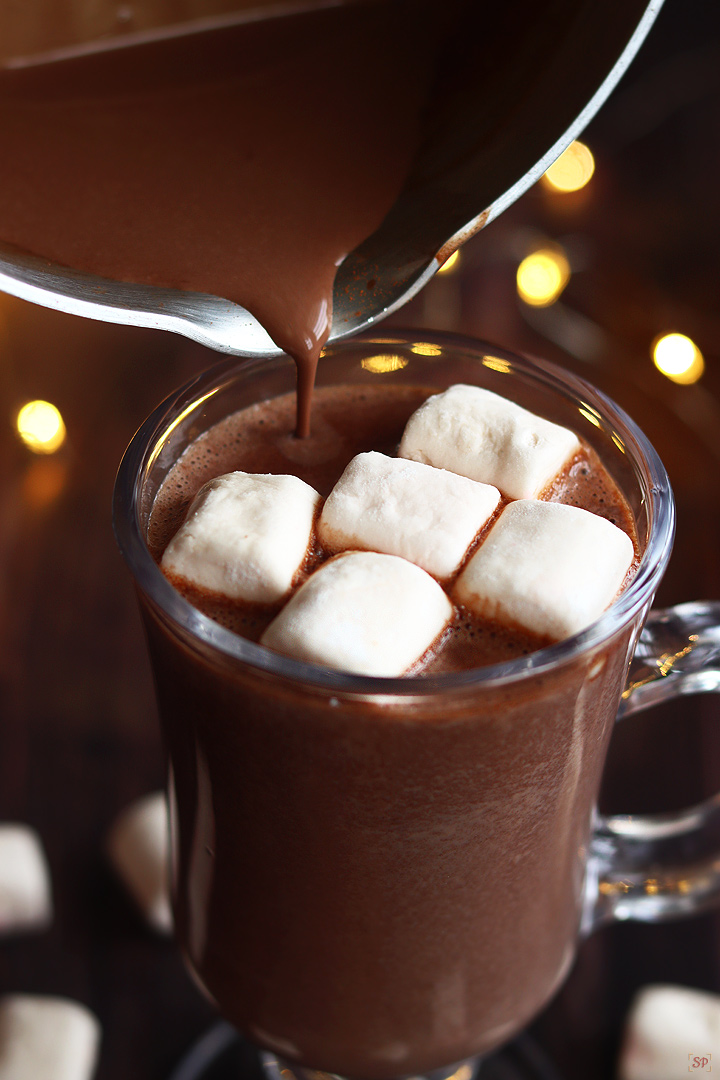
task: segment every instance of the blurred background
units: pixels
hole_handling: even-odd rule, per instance
[[[128,575],[114,546],[109,506],[116,466],[135,429],[163,396],[216,358],[201,347],[169,334],[78,320],[0,294],[0,821],[24,821],[37,828],[49,852],[57,915],[49,933],[0,940],[0,991],[67,995],[92,1007],[105,1028],[98,1080],[162,1080],[214,1016],[186,974],[174,946],[148,930],[108,868],[102,845],[109,825],[128,801],[162,786],[164,770],[143,639]],[[678,500],[677,545],[658,602],[663,605],[720,594],[720,8],[703,0],[668,0],[630,72],[583,136],[545,178],[490,227],[469,242],[417,298],[384,325],[458,331],[563,364],[605,390],[639,422],[664,459]],[[599,932],[582,947],[570,980],[532,1031],[560,1077],[605,1080],[613,1076],[623,1018],[635,989],[648,982],[668,982],[720,991],[720,920],[709,915],[666,926],[619,925]],[[601,808],[615,812],[656,811],[684,806],[720,789],[720,729],[716,699],[706,696],[620,724],[613,743]]]

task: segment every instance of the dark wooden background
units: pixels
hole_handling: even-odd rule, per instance
[[[162,1080],[213,1016],[190,981],[172,944],[148,932],[106,865],[102,846],[108,826],[128,801],[162,785],[163,767],[150,676],[129,578],[113,543],[109,505],[117,462],[137,426],[164,395],[215,358],[210,352],[168,334],[82,321],[0,296],[0,820],[30,822],[44,839],[52,871],[57,916],[50,932],[0,940],[0,991],[65,994],[89,1005],[105,1029],[97,1080]],[[663,603],[720,595],[720,208],[716,187],[720,168],[720,19],[708,0],[668,0],[637,63],[584,137],[596,154],[597,172],[587,190],[555,197],[537,187],[464,249],[459,271],[436,279],[393,322],[460,331],[562,362],[608,391],[640,422],[666,462],[678,498],[678,542],[659,601]],[[720,991],[719,918],[707,915],[688,922],[661,926],[622,925],[601,931],[583,946],[568,983],[533,1030],[567,1080],[612,1077],[622,1019],[635,988],[649,981],[675,982]],[[621,725],[611,752],[603,801],[605,809],[635,811],[680,807],[720,788],[720,735],[716,699],[707,697]],[[565,245],[575,270],[560,304],[543,311],[525,309],[516,297],[514,273],[520,258],[542,235]],[[677,387],[655,371],[648,356],[651,339],[667,328],[689,333],[706,355],[707,373],[695,387]],[[15,438],[13,423],[17,407],[35,397],[57,404],[69,429],[65,448],[51,457],[34,456]]]

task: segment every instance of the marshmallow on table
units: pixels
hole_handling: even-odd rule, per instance
[[[332,552],[359,548],[400,556],[418,565],[437,578],[446,578],[455,572],[476,535],[497,507],[501,495],[496,488],[414,461],[388,457],[376,452],[367,452],[352,459],[326,501],[318,524],[319,539]]]
[[[634,557],[633,544],[627,535],[609,521],[578,507],[534,500],[519,500],[506,507],[480,547],[471,558],[458,579],[453,590],[454,599],[482,617],[520,626],[532,632],[559,640],[578,632],[597,619],[616,597]]]
[[[618,1070],[619,1080],[684,1080],[688,1075],[708,1073],[712,1064],[716,1072],[720,1061],[720,996],[676,986],[657,985],[643,988],[635,998],[628,1016]]]
[[[89,1080],[95,1071],[100,1039],[100,1027],[96,1018],[83,1006],[67,999],[26,995],[10,995],[0,999],[0,1077],[4,1080]]]
[[[454,610],[443,589],[421,568],[397,556],[367,552],[348,552],[328,561],[306,581],[264,632],[261,643],[285,655],[355,674],[392,677],[404,674],[434,642],[452,618]]]
[[[173,923],[169,892],[169,833],[167,808],[164,793],[158,792],[137,800],[122,812],[113,825],[107,840],[107,852],[116,870],[151,926],[162,934],[172,933]]]
[[[497,487],[511,499],[536,498],[581,447],[575,432],[535,415],[501,396],[475,386],[457,384],[440,394],[428,398],[408,420],[399,449],[400,456],[442,468]]]
[[[190,507],[185,521],[164,552],[161,564],[163,569],[202,588],[220,593],[229,598],[261,603],[274,603],[287,593],[308,549],[320,496],[314,489],[295,476],[234,472],[214,478],[201,488]]]
[[[52,921],[52,905],[49,873],[44,853],[37,833],[27,826],[18,824],[0,824],[0,934],[42,929]]]

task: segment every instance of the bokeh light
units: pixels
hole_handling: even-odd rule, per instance
[[[673,332],[659,336],[652,344],[651,355],[658,370],[668,378],[677,383],[687,385],[699,380],[705,369],[704,359],[702,353],[691,339],[684,334]]]
[[[16,427],[21,440],[35,453],[48,454],[54,453],[63,445],[66,435],[66,428],[59,410],[52,403],[42,400],[27,402],[19,411],[16,420]]]
[[[460,252],[458,248],[440,267],[437,272],[441,274],[453,272],[454,270],[458,268],[460,257]]]
[[[549,168],[542,177],[543,184],[549,189],[565,193],[577,191],[583,188],[592,177],[595,170],[595,164],[593,154],[586,145],[579,141],[574,141]]]
[[[516,277],[518,294],[525,303],[537,307],[545,307],[554,303],[562,293],[570,277],[570,265],[564,253],[560,249],[544,248],[535,251],[522,260],[518,268]]]

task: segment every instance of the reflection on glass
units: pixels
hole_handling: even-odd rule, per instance
[[[483,366],[502,373],[510,373],[512,370],[512,365],[508,360],[501,358],[488,355],[483,357],[482,362]]]
[[[583,417],[596,427],[601,428],[601,420],[599,415],[596,410],[587,405],[584,404],[580,406],[578,410]]]
[[[417,342],[411,346],[411,350],[414,354],[424,356],[436,356],[441,355],[442,351],[441,347],[435,344],[424,342]]]
[[[402,356],[391,354],[379,354],[374,356],[363,358],[360,365],[366,370],[372,373],[379,374],[400,370],[407,365],[408,360]]]

